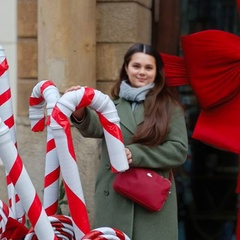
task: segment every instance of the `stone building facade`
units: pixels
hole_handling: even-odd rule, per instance
[[[45,155],[46,131],[35,133],[31,132],[28,116],[29,98],[33,88],[39,81],[47,79],[52,80],[58,88],[61,94],[70,86],[77,85],[90,86],[108,94],[112,85],[117,78],[123,55],[130,45],[135,42],[151,43],[152,19],[152,0],[73,0],[69,1],[63,0],[17,0],[17,33],[18,37],[17,48],[17,57],[18,74],[17,87],[18,91],[17,102],[17,137],[19,153],[41,199],[43,195],[44,165]],[[94,209],[93,204],[94,184],[99,154],[98,148],[99,144],[98,140],[90,139],[84,139],[72,128],[73,139],[86,203],[91,223],[94,221],[93,217]],[[1,199],[7,201],[7,196],[1,189]]]

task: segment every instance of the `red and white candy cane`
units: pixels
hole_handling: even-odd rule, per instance
[[[9,68],[6,57],[5,52],[2,46],[0,44],[0,116],[4,122],[6,126],[8,126],[11,137],[15,145],[17,146],[16,136],[13,111],[11,93],[9,80],[8,73],[8,68]],[[9,176],[7,172],[6,173],[7,189],[8,191],[9,205],[16,219],[17,219],[21,222],[25,222],[24,214],[25,216],[25,214],[22,206],[18,196],[15,191],[15,189]]]
[[[0,200],[0,239],[4,240],[11,239],[23,239],[26,235],[28,231],[28,230],[23,223],[21,223],[15,219],[13,213],[12,213],[10,208],[5,203]]]
[[[43,208],[39,197],[36,192],[27,172],[19,155],[17,149],[12,140],[8,128],[0,117],[0,156],[9,175],[21,200],[22,205],[29,218],[29,219],[32,224],[37,235],[39,240],[47,240],[45,239],[53,240],[57,239],[45,212]]]
[[[8,68],[9,68],[3,47],[0,44],[0,115],[5,124],[9,127],[9,131],[11,135],[13,141],[16,145],[16,135],[14,121],[13,109],[12,104],[12,100],[10,86],[8,72]]]
[[[44,188],[43,201],[43,205],[46,212],[48,216],[57,214],[58,204],[59,182],[60,172],[59,160],[58,160],[54,138],[53,137],[51,128],[47,124],[47,141],[46,148],[45,169]],[[31,122],[31,127],[32,131],[36,132],[43,131],[45,127],[45,104],[46,106],[47,117],[49,121],[52,110],[60,96],[59,92],[53,82],[49,80],[43,80],[34,87],[29,100],[29,118]]]
[[[0,239],[3,239],[1,238],[3,233],[5,232],[7,223],[9,217],[13,217],[13,213],[12,213],[10,208],[5,203],[0,200]]]
[[[81,240],[130,240],[130,239],[126,234],[119,230],[114,228],[106,227],[100,227],[102,228],[97,228],[91,231],[82,238]]]
[[[60,112],[66,116],[66,117],[70,117],[73,111],[80,108],[88,106],[94,109],[97,113],[99,117],[103,129],[108,151],[112,169],[112,172],[119,172],[127,170],[129,167],[125,152],[123,141],[122,134],[120,127],[120,120],[116,109],[114,104],[111,100],[108,95],[104,94],[101,92],[92,88],[83,87],[78,90],[65,93],[58,101],[57,106],[54,110],[54,117],[56,122],[61,123],[59,122],[65,123],[56,115]]]
[[[74,233],[73,224],[72,226],[72,221],[71,217],[60,215],[55,215],[53,216],[49,216],[48,218],[51,224],[55,234],[59,240],[61,239],[64,240],[76,240]],[[24,240],[37,240],[37,237],[33,229],[32,228],[26,236],[25,236]]]
[[[90,226],[81,183],[73,145],[69,119],[68,119],[74,110],[86,106],[91,106],[98,114],[103,127],[108,148],[113,171],[123,171],[129,168],[125,152],[121,133],[119,125],[119,118],[115,106],[108,96],[98,91],[91,88],[84,88],[84,87],[78,90],[65,93],[58,101],[53,109],[50,121],[50,126],[52,130],[56,145],[63,179],[65,184],[66,193],[69,205],[69,209],[73,220],[76,238],[79,239],[90,231]]]
[[[49,216],[49,219],[55,232],[56,236],[60,238],[61,236],[63,239],[74,240],[75,240],[74,227],[73,229],[72,219],[71,217],[62,215],[55,215],[53,216]]]

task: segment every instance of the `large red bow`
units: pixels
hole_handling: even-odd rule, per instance
[[[182,46],[184,58],[162,54],[166,77],[168,84],[173,86],[182,85],[190,83],[193,90],[198,99],[202,109],[194,130],[192,137],[220,149],[240,154],[240,38],[233,34],[227,32],[216,30],[206,30],[182,37]],[[176,74],[181,74],[182,83],[179,83],[179,78]],[[184,76],[184,68],[186,76]]]

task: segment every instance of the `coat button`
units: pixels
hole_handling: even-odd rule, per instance
[[[106,169],[110,169],[111,167],[110,163],[107,163],[106,165]]]
[[[104,191],[104,195],[107,196],[109,195],[109,191],[105,190]]]

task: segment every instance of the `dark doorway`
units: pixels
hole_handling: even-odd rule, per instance
[[[237,154],[219,150],[192,139],[191,136],[193,130],[200,110],[196,99],[189,86],[179,87],[179,91],[186,109],[186,120],[188,125],[189,137],[189,155],[186,164],[180,169],[178,174],[179,214],[179,221],[182,228],[180,231],[180,240],[231,240],[235,239],[235,233],[237,213],[237,195],[235,191],[237,183],[238,165],[238,158]],[[181,0],[181,27],[180,34],[185,35],[204,30],[211,29],[223,30],[238,35],[240,31],[239,19],[236,2],[235,0]],[[179,55],[181,55],[181,47],[179,47]]]
[[[237,186],[238,164],[238,155],[230,152],[219,150],[191,138],[194,127],[200,111],[198,102],[190,86],[179,86],[178,91],[185,109],[189,138],[189,151],[187,161],[181,168],[176,171],[176,178],[178,194],[179,220],[179,240],[235,240],[237,209],[237,203],[238,197],[235,191]],[[240,18],[238,14],[236,0],[169,0],[165,1],[155,0],[153,4],[153,44],[157,47],[160,52],[181,56],[181,36],[209,29],[223,30],[238,35],[240,34]],[[176,32],[173,35],[169,29]]]

